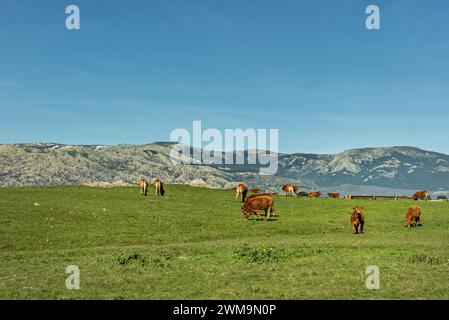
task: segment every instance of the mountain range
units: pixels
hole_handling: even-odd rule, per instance
[[[216,188],[227,188],[242,181],[253,187],[259,187],[267,191],[278,191],[282,183],[293,183],[303,186],[304,190],[338,191],[345,193],[388,195],[407,195],[418,190],[427,190],[437,193],[447,194],[449,189],[449,156],[412,147],[389,147],[352,149],[336,154],[308,154],[304,153],[278,154],[278,171],[274,176],[259,175],[259,165],[229,165],[212,163],[192,164],[174,164],[170,157],[174,142],[156,142],[151,144],[137,145],[69,145],[50,143],[0,144],[0,186],[41,186],[64,185],[126,185],[135,184],[140,177],[153,178],[158,177],[167,183],[175,183]],[[246,160],[254,151],[243,151]],[[191,151],[202,151],[193,147]],[[223,153],[223,158],[230,155]]]

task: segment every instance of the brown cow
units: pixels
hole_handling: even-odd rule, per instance
[[[309,192],[308,195],[310,198],[318,198],[320,197],[322,193],[319,191],[317,192]]]
[[[260,188],[254,188],[252,189],[248,190],[252,193],[260,193]]]
[[[350,220],[352,227],[353,233],[356,234],[360,233],[361,234],[363,233],[363,229],[365,221],[365,215],[363,211],[363,207],[357,206],[355,207],[354,207],[351,215]]]
[[[264,196],[268,196],[273,198],[274,195],[278,195],[275,193],[264,193],[262,194],[253,194],[249,196],[246,198],[245,202],[251,199],[258,197]],[[273,211],[271,216],[274,217],[275,215],[275,214]]]
[[[417,192],[412,196],[413,200],[417,200],[419,199],[426,200],[426,202],[429,198],[429,193],[426,191],[419,191]]]
[[[163,196],[164,196],[165,193],[164,186],[161,180],[159,179],[155,179],[153,182],[154,188],[155,186],[156,195]]]
[[[408,208],[406,212],[406,224],[405,226],[409,228],[413,225],[414,226],[421,226],[420,222],[421,208],[417,206],[413,206],[409,208]]]
[[[341,198],[340,197],[340,193],[328,193],[328,198],[337,199]]]
[[[240,197],[242,202],[245,202],[247,193],[248,193],[248,189],[246,185],[242,183],[240,183],[235,187],[236,191],[236,200]]]
[[[147,193],[149,184],[147,180],[143,178],[141,180],[140,178],[139,184],[138,182],[141,191],[141,195],[147,196]]]
[[[260,195],[253,195],[249,197],[245,202],[241,208],[241,211],[245,219],[248,219],[251,214],[255,215],[260,221],[260,215],[259,210],[264,210],[266,217],[267,222],[270,216],[270,215],[274,210],[274,199],[272,195],[268,194],[264,194]]]
[[[285,184],[281,186],[283,191],[286,193],[286,196],[292,196],[297,193],[300,189],[301,188],[295,185],[287,184]]]

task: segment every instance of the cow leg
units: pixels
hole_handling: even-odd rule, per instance
[[[364,223],[361,223],[360,226],[360,233],[363,234],[363,231]]]

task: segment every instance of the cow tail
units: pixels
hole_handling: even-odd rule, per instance
[[[246,188],[244,191],[243,189],[242,196],[242,202],[245,202],[247,193],[248,191]]]
[[[160,192],[161,196],[164,196],[165,192],[163,185],[163,184],[161,181],[160,188]]]

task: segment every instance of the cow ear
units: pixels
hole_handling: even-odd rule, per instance
[[[362,209],[364,209],[363,205],[361,208]]]
[[[353,207],[353,210],[355,210],[355,207]]]

